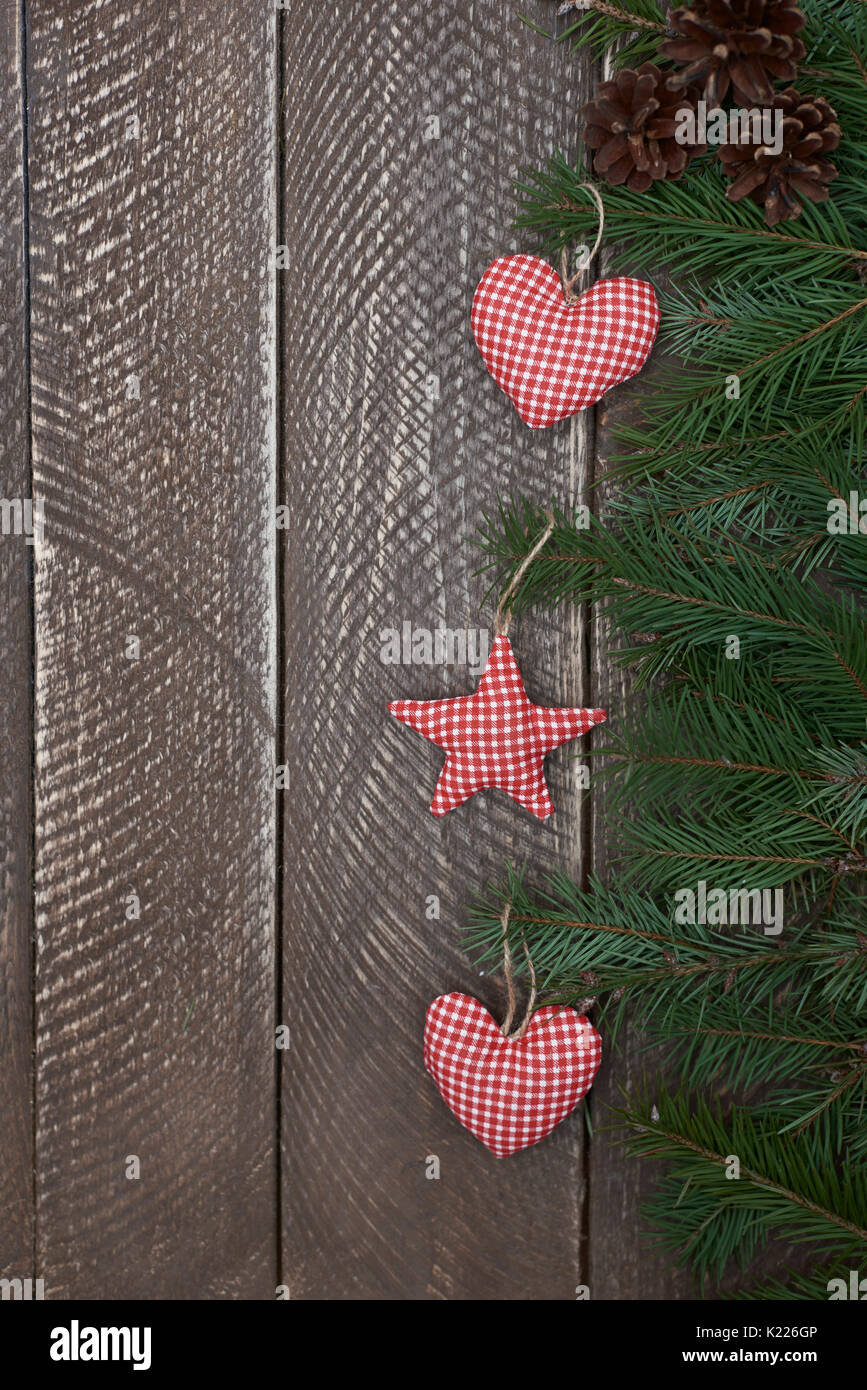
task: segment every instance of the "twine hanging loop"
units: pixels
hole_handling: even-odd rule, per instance
[[[511,620],[511,613],[506,611],[506,604],[515,591],[529,566],[546,544],[553,532],[555,524],[554,512],[545,508],[544,513],[548,520],[548,524],[538,540],[519,566],[509,584],[501,596],[494,617],[494,637],[507,636]]]
[[[537,982],[535,972],[526,942],[522,937],[522,942],[531,978],[531,990],[523,1020],[515,1031],[511,1032],[516,1006],[516,998],[511,955],[508,937],[508,926],[511,908],[511,903],[506,903],[501,918],[503,929],[504,970],[508,999],[507,1014],[501,1029],[502,1034],[511,1040],[519,1040],[524,1036],[532,1015],[537,993]]]
[[[562,250],[560,272],[565,300],[571,305],[577,302],[580,296],[574,293],[573,287],[585,272],[598,252],[603,236],[605,219],[602,199],[594,184],[586,182],[578,186],[589,192],[596,205],[599,220],[596,238],[592,249],[577,271],[570,278],[569,273],[569,252],[565,245]]]

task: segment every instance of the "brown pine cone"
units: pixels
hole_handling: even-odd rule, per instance
[[[775,80],[792,82],[806,47],[796,35],[807,19],[794,0],[695,0],[687,7],[674,9],[668,23],[679,37],[662,42],[659,55],[677,62],[681,70],[667,79],[670,90],[681,90],[685,84],[699,83],[710,108],[719,106],[731,88],[735,102],[747,105],[770,104]]]
[[[801,96],[793,87],[773,97],[772,107],[783,111],[783,147],[776,156],[762,142],[751,140],[720,146],[720,155],[726,175],[733,180],[727,190],[727,198],[736,202],[746,196],[765,208],[765,223],[772,227],[782,220],[800,217],[803,199],[815,203],[825,201],[829,195],[828,184],[837,176],[837,169],[824,155],[839,144],[841,132],[836,113],[823,97]]]
[[[645,191],[655,179],[680,179],[691,158],[703,151],[705,146],[679,143],[675,137],[677,111],[695,109],[696,92],[690,91],[674,94],[666,88],[664,75],[655,64],[646,61],[638,70],[622,69],[613,80],[600,82],[593,99],[584,105],[583,113],[586,123],[584,138],[587,145],[595,150],[594,167],[596,173],[612,185],[624,184],[636,191]]]

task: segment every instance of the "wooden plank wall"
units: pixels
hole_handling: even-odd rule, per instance
[[[639,1252],[633,1172],[601,1135],[588,1146],[580,1114],[534,1150],[497,1162],[450,1117],[421,1065],[423,1015],[434,995],[463,987],[501,1011],[502,983],[476,975],[460,949],[469,898],[512,861],[584,874],[590,862],[591,818],[569,749],[548,760],[556,817],[542,825],[499,795],[484,795],[440,822],[428,813],[440,754],[386,715],[388,699],[467,693],[477,680],[469,665],[386,664],[381,655],[389,629],[491,630],[467,537],[501,492],[521,491],[538,502],[586,500],[596,467],[593,413],[543,433],[529,433],[487,376],[468,329],[472,291],[491,258],[533,246],[512,232],[514,175],[560,148],[574,155],[592,67],[519,22],[551,23],[549,0],[392,0],[213,6],[201,0],[31,0],[2,7],[4,255],[2,496],[45,499],[45,537],[0,542],[0,1079],[1,1275],[45,1277],[49,1298],[273,1298],[276,1284],[302,1299],[570,1299],[589,1278],[592,1297],[644,1298],[673,1288]],[[531,696],[549,704],[619,700],[605,650],[577,612],[521,619],[511,632]],[[619,1074],[609,1060],[589,1106],[595,1118]],[[289,1049],[274,1051],[275,1024],[288,1025]],[[285,503],[288,530],[274,530],[276,502]],[[286,268],[275,270],[274,246],[289,246]]]
[[[32,735],[31,625],[32,549],[25,535],[0,534],[0,1118],[0,1182],[2,1186],[2,1215],[0,1219],[0,1273],[22,1278],[33,1277],[32,968],[32,864],[31,757]],[[24,165],[22,33],[17,5],[0,7],[0,196],[3,212],[0,273],[3,312],[0,316],[0,497],[9,502],[31,500],[27,347],[27,264]]]
[[[582,818],[575,766],[564,749],[548,761],[557,814],[543,825],[498,794],[483,795],[439,822],[428,812],[441,754],[386,715],[388,699],[468,693],[476,679],[464,666],[385,665],[380,656],[388,628],[491,628],[466,537],[502,490],[520,489],[535,500],[578,497],[588,465],[587,421],[531,435],[488,377],[468,329],[472,293],[489,260],[523,245],[509,229],[515,212],[511,182],[521,166],[573,145],[586,68],[530,31],[500,0],[320,4],[293,5],[284,40],[284,240],[293,248],[293,273],[284,279],[284,484],[292,515],[286,550],[284,683],[291,786],[284,829],[284,1011],[295,1024],[283,1074],[285,1260],[296,1298],[572,1299],[583,1271],[586,1197],[581,1119],[565,1125],[543,1146],[497,1162],[449,1115],[421,1066],[424,1012],[435,995],[464,987],[500,1011],[501,984],[475,976],[460,948],[467,899],[512,860],[579,871]],[[516,623],[512,633],[532,697],[552,703],[581,703],[587,687],[578,614]],[[426,1178],[427,1155],[439,1158],[440,1179]],[[425,917],[428,897],[438,898],[439,920]],[[550,20],[550,5],[529,10]]]
[[[275,234],[275,12],[269,6],[186,5],[177,0],[98,6],[78,0],[31,0],[28,12],[33,483],[45,500],[45,536],[36,563],[36,1095],[37,1263],[51,1297],[273,1297],[275,1181],[273,1079],[275,624],[274,289],[270,267]]]

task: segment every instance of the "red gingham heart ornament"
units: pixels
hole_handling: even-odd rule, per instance
[[[427,1011],[424,1036],[424,1062],[446,1104],[465,1127],[499,1158],[529,1147],[547,1136],[581,1101],[592,1084],[601,1060],[601,1037],[586,1017],[567,1007],[543,1006],[533,1014],[522,1036],[505,1036],[488,1010],[476,998],[460,993],[451,993],[435,999]]]
[[[661,312],[652,285],[626,276],[598,281],[573,303],[567,301],[560,278],[546,261],[530,254],[499,258],[487,269],[474,294],[471,321],[473,334],[489,372],[513,402],[522,420],[533,429],[544,428],[594,404],[612,387],[634,376],[646,363],[657,334]]]

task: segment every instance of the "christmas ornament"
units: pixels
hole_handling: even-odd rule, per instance
[[[533,429],[544,428],[598,402],[608,390],[635,375],[646,362],[655,339],[661,314],[651,284],[623,276],[598,282],[578,298],[571,293],[571,281],[561,281],[548,263],[531,254],[499,258],[487,269],[476,290],[472,310],[472,331],[488,370],[514,404],[522,420]]]
[[[479,1001],[460,992],[437,997],[427,1012],[424,1040],[424,1061],[445,1102],[458,1120],[499,1158],[538,1143],[573,1110],[589,1090],[601,1060],[601,1038],[587,1018],[569,1008],[549,1006],[538,1009],[521,1039],[504,1035],[489,1012]]]
[[[572,1111],[589,1090],[601,1061],[601,1037],[586,1017],[567,1007],[544,1006],[534,1013],[535,979],[523,1024],[510,1034],[515,1002],[507,935],[508,908],[503,919],[509,1011],[502,1030],[479,1000],[462,993],[451,993],[435,999],[427,1011],[424,1034],[424,1063],[445,1102],[457,1119],[498,1157],[504,1157],[539,1142]]]
[[[709,107],[718,107],[730,90],[736,102],[745,106],[766,105],[772,101],[774,80],[794,81],[798,63],[805,53],[804,43],[795,36],[804,26],[807,18],[792,0],[696,0],[689,6],[672,10],[667,25],[679,36],[662,42],[659,55],[683,66],[666,79],[673,92],[698,82]]]
[[[544,758],[550,751],[582,734],[607,717],[601,709],[542,707],[529,701],[507,632],[508,622],[503,616],[505,602],[532,561],[550,537],[554,525],[552,517],[547,529],[520,566],[502,598],[495,619],[495,640],[476,692],[470,696],[427,701],[399,700],[388,704],[390,713],[446,751],[446,760],[437,783],[431,808],[433,815],[441,817],[483,789],[499,788],[540,819],[546,819],[554,810],[544,775]]]
[[[646,61],[638,70],[623,69],[611,80],[600,82],[593,99],[582,108],[586,124],[584,142],[595,151],[594,171],[612,185],[624,184],[635,191],[646,191],[656,179],[679,180],[690,161],[707,147],[701,144],[687,145],[676,140],[677,116],[680,111],[695,111],[697,93],[687,87],[676,95],[666,87],[665,76],[655,64]]]
[[[528,698],[509,638],[501,634],[496,639],[475,695],[431,701],[399,700],[388,705],[393,715],[447,752],[430,810],[441,817],[483,789],[499,788],[540,819],[548,818],[554,810],[544,776],[544,757],[563,743],[569,742],[605,719],[605,712],[597,709],[545,707],[533,704]]]
[[[774,96],[771,106],[782,111],[782,148],[777,155],[759,141],[742,141],[722,145],[720,155],[725,173],[734,180],[727,190],[727,197],[734,202],[747,197],[765,208],[765,221],[768,226],[800,216],[804,200],[815,203],[825,201],[829,195],[828,184],[838,175],[835,167],[824,155],[838,146],[842,134],[835,111],[823,97],[803,96],[791,88]]]

